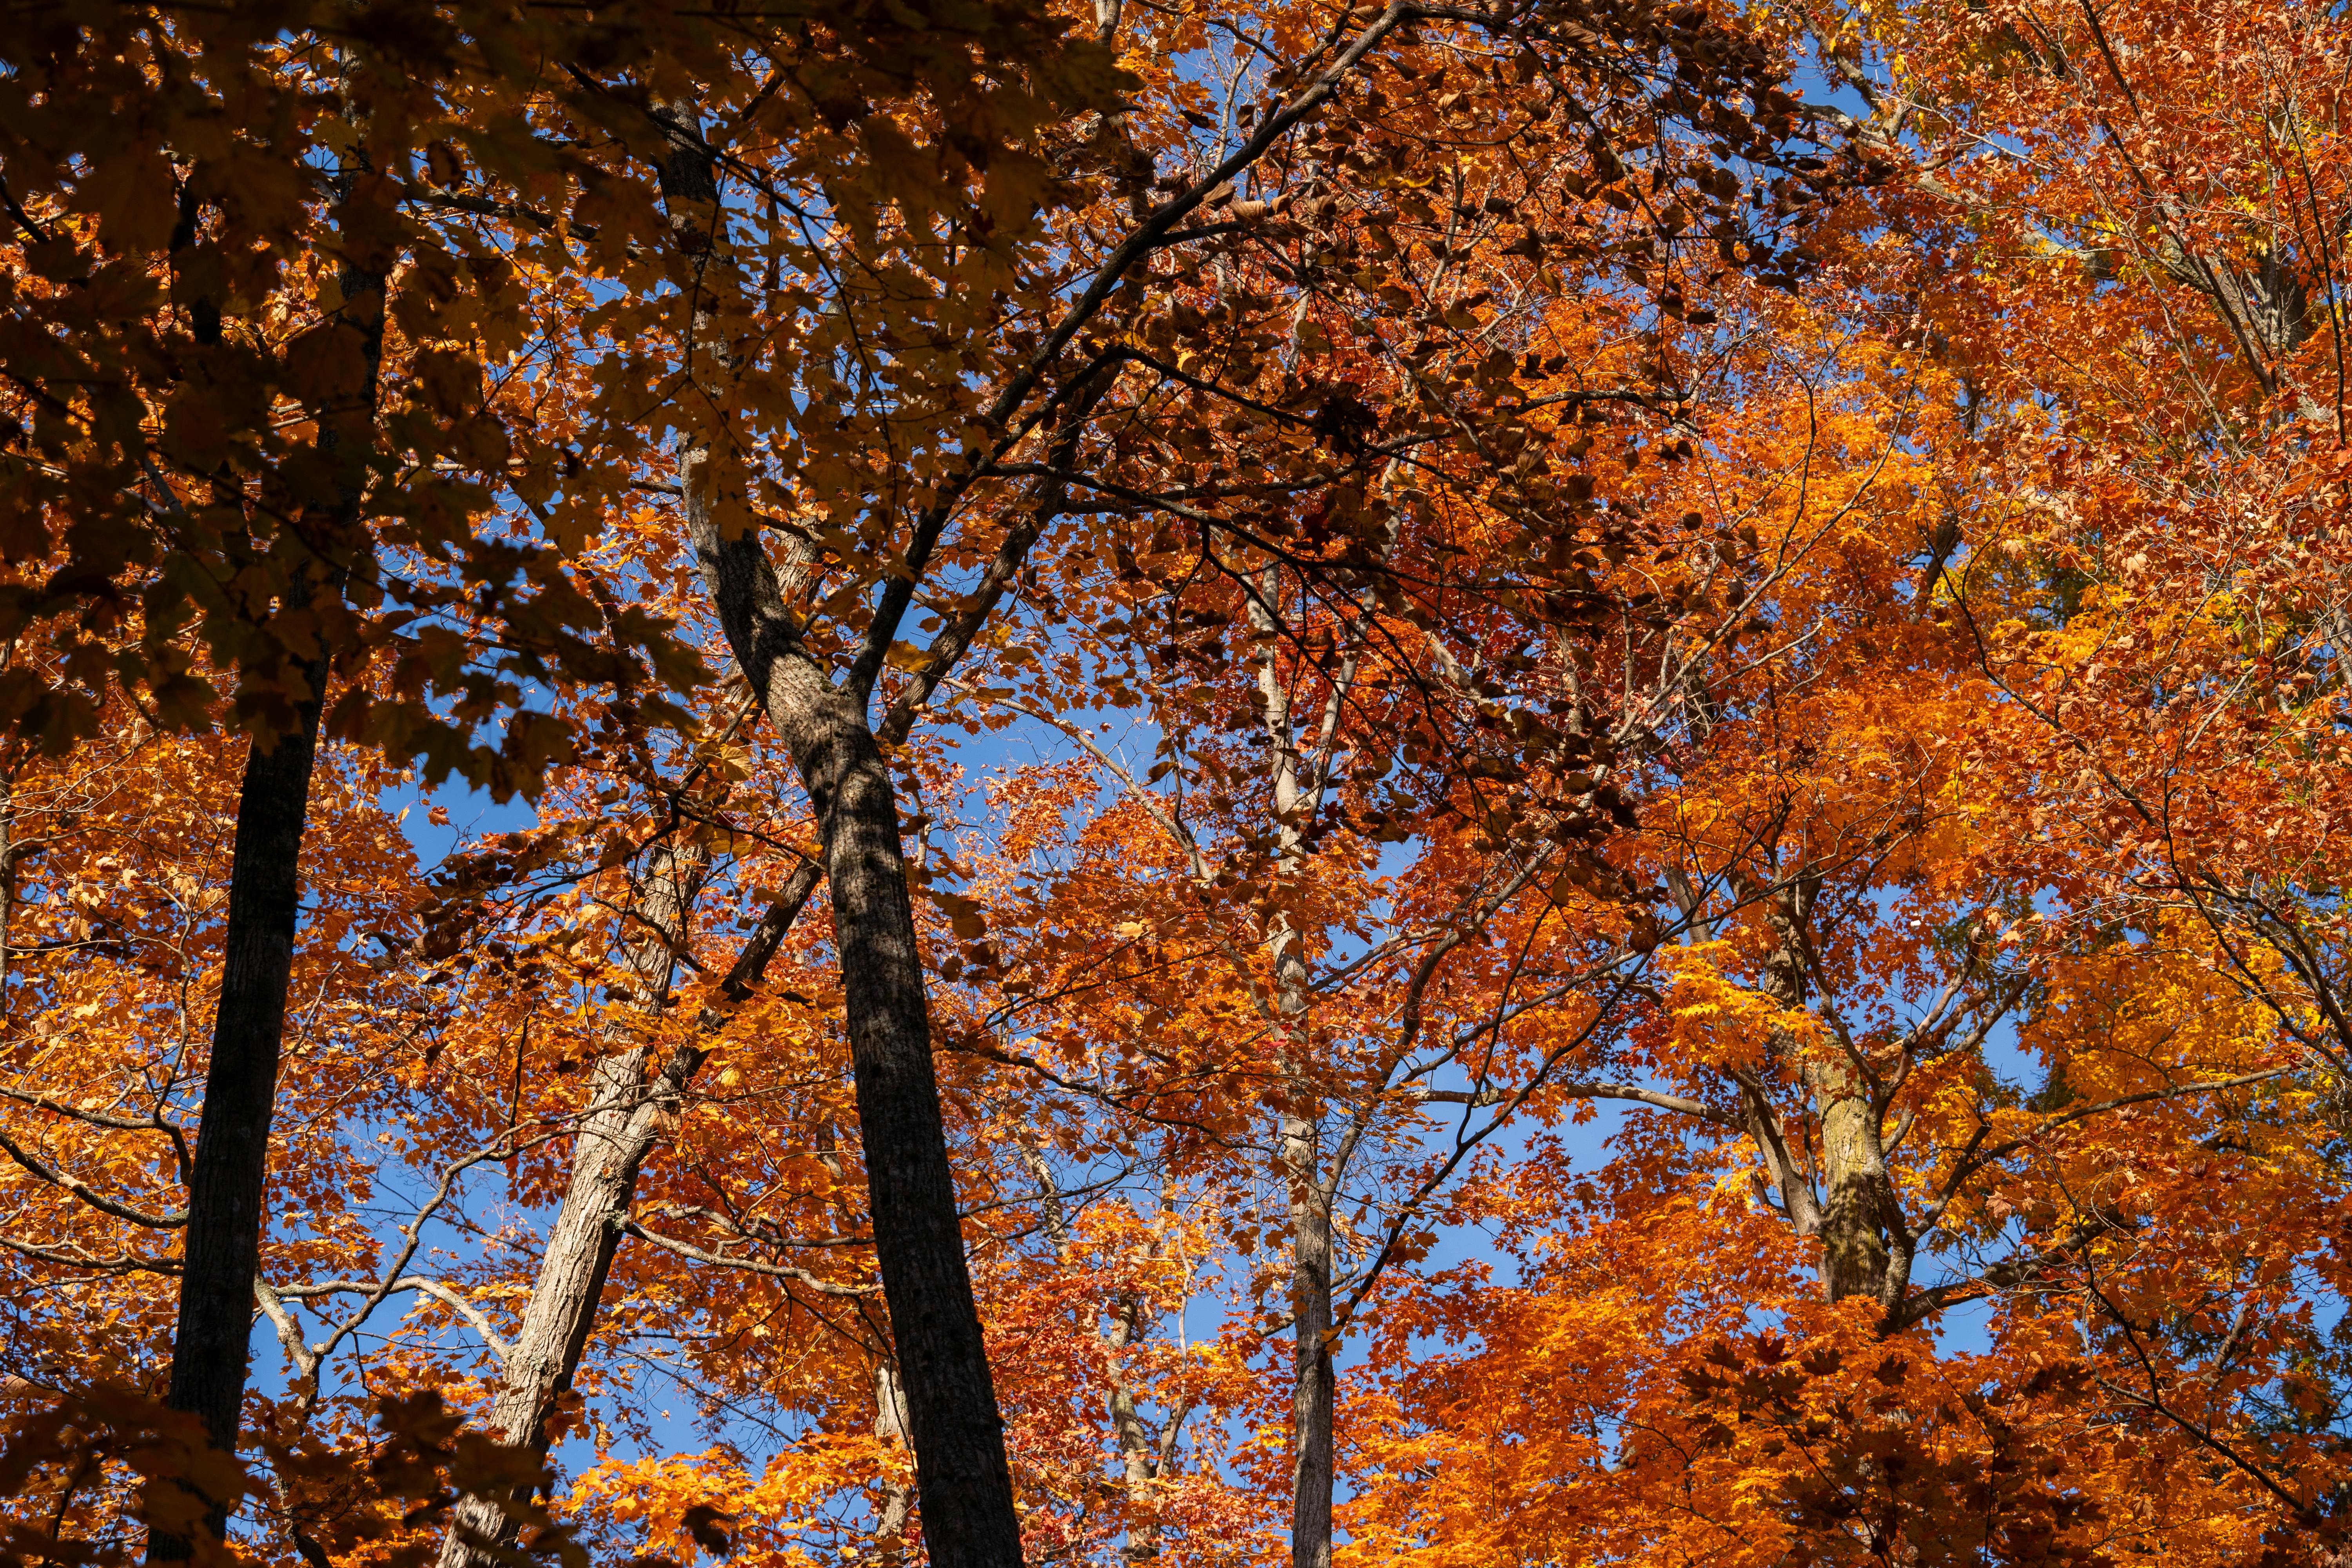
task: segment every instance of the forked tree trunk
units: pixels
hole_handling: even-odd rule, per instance
[[[860,696],[835,686],[826,669],[803,647],[785,590],[754,526],[727,537],[716,490],[719,468],[706,446],[681,452],[681,510],[731,652],[793,760],[820,826],[833,912],[877,1256],[906,1405],[925,1552],[935,1568],[1013,1568],[1022,1562],[1020,1531],[999,1414],[965,1254],[932,1056],[928,1002],[906,872],[894,780]],[[674,227],[716,229],[716,173],[690,106],[657,105],[653,114],[671,138],[673,153],[659,171],[664,198]],[[713,370],[714,394],[729,351],[693,322],[692,357]]]
[[[1293,1509],[1290,1552],[1291,1568],[1330,1568],[1335,1462],[1336,1386],[1332,1353],[1333,1197],[1341,1173],[1324,1169],[1322,1102],[1312,1058],[1310,1017],[1312,984],[1299,932],[1278,916],[1265,937],[1274,974],[1275,1023],[1283,1037],[1277,1064],[1289,1101],[1276,1116],[1276,1173],[1286,1184],[1286,1219],[1291,1241]],[[1259,668],[1258,681],[1280,867],[1295,872],[1307,854],[1300,829],[1314,819],[1325,801],[1339,721],[1354,680],[1357,650],[1351,647],[1329,674],[1331,684],[1319,710],[1301,721],[1271,654]],[[1276,647],[1281,589],[1279,571],[1270,564],[1258,578],[1247,607],[1252,627]]]
[[[906,1402],[925,1548],[935,1568],[1013,1568],[1021,1562],[1020,1535],[1003,1433],[967,1263],[932,1057],[928,1004],[903,857],[894,782],[863,713],[807,662],[780,656],[773,616],[785,615],[771,567],[755,535],[725,541],[691,500],[687,511],[727,634],[796,765],[822,827],[877,1261]]]
[[[1822,1247],[1819,1273],[1826,1294],[1832,1301],[1860,1295],[1884,1299],[1889,1277],[1890,1249],[1882,1226],[1891,1191],[1879,1131],[1879,1108],[1861,1070],[1841,1055],[1814,1054],[1801,1065],[1801,1079],[1813,1100],[1819,1131],[1819,1196],[1789,1191],[1806,1178],[1791,1166],[1782,1179],[1784,1203],[1801,1232],[1818,1235]],[[1807,989],[1804,922],[1810,918],[1811,883],[1800,876],[1788,889],[1767,900],[1768,919],[1780,941],[1763,966],[1760,988],[1785,1010],[1803,1006]],[[1795,1042],[1783,1034],[1775,1040],[1783,1055],[1799,1049]]]

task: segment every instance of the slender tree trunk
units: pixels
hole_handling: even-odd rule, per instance
[[[272,1119],[300,898],[300,856],[330,664],[323,651],[299,668],[306,690],[289,729],[250,747],[240,787],[224,940],[224,965],[205,1094],[189,1176],[188,1219],[166,1404],[200,1418],[214,1446],[235,1454],[247,1378]],[[384,278],[346,263],[341,270],[341,321],[355,330],[364,369],[360,390],[346,405],[321,411],[320,446],[332,453],[348,439],[364,448],[373,418],[383,342]],[[329,557],[351,550],[366,480],[359,464],[346,453],[338,503],[320,539],[282,538],[278,548],[310,554],[291,570],[294,593],[339,601],[350,564]],[[184,1561],[194,1551],[190,1541],[157,1532],[149,1542],[153,1561]],[[209,1500],[205,1526],[216,1539],[225,1533],[230,1500]]]
[[[1108,1327],[1097,1330],[1104,1343],[1113,1352],[1108,1376],[1110,1389],[1108,1406],[1114,1443],[1118,1452],[1130,1505],[1160,1473],[1160,1461],[1116,1353],[1139,1342],[1147,1330],[1141,1301],[1136,1293],[1122,1291],[1108,1304]],[[1020,1155],[1037,1189],[1045,1225],[1059,1262],[1066,1266],[1070,1260],[1071,1237],[1061,1193],[1048,1162],[1034,1142],[1023,1142]],[[1161,1531],[1157,1522],[1130,1522],[1121,1559],[1131,1564],[1152,1562],[1160,1555]]]
[[[600,1058],[594,1070],[588,1110],[577,1134],[572,1175],[491,1405],[488,1426],[500,1440],[544,1456],[551,1444],[548,1421],[576,1373],[590,1334],[639,1171],[691,1068],[677,1058],[659,1073],[647,1074],[648,1047],[640,1047]],[[459,1501],[439,1560],[446,1568],[494,1560],[496,1552],[511,1546],[517,1527],[493,1500],[470,1495]]]
[[[1293,1377],[1292,1426],[1293,1476],[1292,1568],[1330,1568],[1335,1465],[1336,1384],[1332,1362],[1332,1199],[1340,1173],[1324,1171],[1320,1090],[1315,1080],[1308,1017],[1312,985],[1299,932],[1278,916],[1266,935],[1274,975],[1274,1005],[1283,1040],[1278,1064],[1289,1101],[1277,1115],[1276,1165],[1287,1188],[1287,1221],[1292,1248]],[[1331,685],[1320,710],[1301,725],[1274,657],[1269,653],[1258,672],[1262,720],[1269,746],[1269,781],[1283,872],[1295,873],[1305,858],[1299,829],[1322,807],[1343,707],[1357,668],[1352,652],[1330,671]],[[1280,571],[1269,563],[1259,575],[1248,605],[1251,625],[1275,646],[1282,600]]]
[[[1329,1568],[1331,1559],[1336,1388],[1331,1349],[1333,1238],[1325,1176],[1318,1097],[1305,1060],[1308,977],[1296,934],[1284,928],[1275,937],[1276,1002],[1289,1036],[1283,1068],[1294,1102],[1278,1118],[1278,1151],[1282,1174],[1287,1183],[1288,1224],[1292,1245],[1294,1500],[1291,1547],[1292,1568]]]
[[[877,1258],[907,1401],[926,1548],[936,1568],[1007,1568],[1021,1562],[1020,1534],[999,1415],[965,1255],[931,1053],[928,1006],[903,858],[893,782],[874,739],[862,723],[810,724],[793,749],[824,826]]]
[[[882,1568],[899,1568],[905,1558],[905,1537],[915,1500],[910,1489],[893,1476],[883,1478],[881,1505],[876,1520],[877,1546]],[[903,1450],[908,1449],[906,1395],[895,1362],[886,1352],[876,1359],[873,1376],[877,1410],[873,1430],[877,1437]]]
[[[1108,1410],[1130,1507],[1160,1473],[1160,1458],[1115,1353],[1140,1341],[1145,1329],[1140,1302],[1129,1293],[1114,1301],[1104,1340],[1114,1353]],[[1131,1520],[1121,1559],[1131,1565],[1154,1563],[1161,1555],[1162,1533],[1158,1522]]]
[[[645,1160],[676,1111],[685,1089],[707,1055],[698,1047],[679,1047],[656,1071],[650,1047],[638,1046],[600,1058],[574,1146],[572,1172],[492,1402],[488,1426],[499,1438],[543,1458],[551,1445],[548,1422],[580,1366]],[[650,933],[631,946],[629,962],[650,1011],[657,1011],[667,993],[699,865],[666,854],[636,900],[636,910]],[[439,1560],[444,1568],[493,1562],[514,1543],[518,1526],[492,1499],[468,1496],[459,1501]],[[728,975],[723,990],[737,1000],[757,978],[814,889],[817,869],[804,864],[786,884]],[[707,1014],[700,1022],[707,1032],[722,1020]]]
[[[16,879],[15,870],[16,847],[13,834],[13,791],[15,773],[13,769],[0,774],[0,1018],[7,1017],[7,989],[11,975],[11,952],[9,940],[12,924]]]

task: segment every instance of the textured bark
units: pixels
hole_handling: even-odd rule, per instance
[[[1281,1064],[1293,1102],[1278,1115],[1277,1149],[1281,1173],[1287,1184],[1287,1219],[1292,1247],[1293,1373],[1292,1427],[1293,1473],[1292,1568],[1329,1568],[1331,1559],[1336,1391],[1331,1346],[1333,1322],[1331,1194],[1337,1173],[1326,1180],[1318,1100],[1306,1060],[1309,977],[1294,932],[1279,923],[1272,939],[1277,1008],[1287,1040]]]
[[[544,1457],[550,1447],[549,1419],[576,1374],[594,1322],[643,1163],[676,1114],[684,1090],[707,1056],[698,1047],[679,1047],[656,1069],[651,1048],[640,1046],[606,1055],[597,1062],[574,1146],[572,1174],[491,1405],[489,1427],[501,1440]],[[700,862],[686,856],[663,854],[635,900],[644,932],[630,947],[629,963],[649,1011],[657,1011],[668,988]],[[804,865],[782,889],[730,970],[721,989],[736,1001],[748,993],[814,888],[816,868]],[[461,1499],[439,1557],[444,1568],[488,1563],[514,1543],[517,1526],[491,1499]],[[699,1022],[707,1033],[723,1020],[707,1013]]]
[[[893,1477],[884,1478],[875,1529],[879,1560],[885,1568],[898,1568],[905,1560],[905,1535],[915,1500],[910,1489]],[[906,1398],[895,1361],[886,1354],[878,1357],[874,1364],[873,1380],[877,1409],[873,1430],[877,1437],[903,1450],[908,1448]]]
[[[1332,1550],[1335,1461],[1336,1387],[1332,1361],[1333,1206],[1346,1155],[1325,1170],[1321,1094],[1315,1079],[1309,1017],[1311,979],[1297,931],[1277,915],[1266,934],[1274,976],[1274,1008],[1283,1041],[1278,1063],[1288,1100],[1277,1117],[1276,1163],[1287,1188],[1287,1223],[1292,1247],[1293,1386],[1291,1438],[1293,1459],[1292,1568],[1329,1568]],[[1351,689],[1360,649],[1352,646],[1336,665],[1321,708],[1302,719],[1293,711],[1289,689],[1271,656],[1258,668],[1261,714],[1270,754],[1268,781],[1277,830],[1278,863],[1286,873],[1297,871],[1306,853],[1299,829],[1320,811],[1327,793],[1341,714]],[[1248,605],[1251,626],[1276,647],[1282,590],[1279,569],[1268,564],[1258,577]]]
[[[893,778],[867,715],[864,689],[838,687],[802,646],[786,589],[754,529],[726,536],[719,489],[726,469],[704,443],[681,452],[682,511],[727,640],[798,772],[820,825],[832,902],[876,1247],[916,1465],[924,1545],[933,1568],[1011,1568],[1021,1562],[1020,1534],[1003,1437],[964,1250],[932,1057],[928,1003],[906,873]],[[659,174],[672,227],[688,235],[713,211],[718,196],[714,168],[691,105],[656,104],[652,111],[674,150]],[[701,369],[696,390],[718,403],[728,362],[727,344],[706,337],[708,317],[697,320],[688,355]],[[684,248],[715,269],[710,246],[698,238]],[[943,650],[933,667],[942,674],[957,650]],[[706,275],[706,299],[722,281]],[[791,569],[807,570],[805,551]]]
[[[1160,1474],[1160,1452],[1155,1447],[1115,1354],[1140,1340],[1145,1330],[1140,1303],[1131,1295],[1124,1295],[1113,1303],[1105,1340],[1113,1352],[1108,1408],[1114,1440],[1120,1456],[1123,1478],[1130,1501]],[[1162,1539],[1160,1525],[1148,1521],[1130,1522],[1122,1556],[1129,1564],[1155,1562],[1160,1555]]]
[[[166,1405],[199,1417],[215,1447],[236,1452],[247,1378],[272,1119],[300,897],[300,855],[330,660],[322,654],[299,667],[305,689],[287,730],[251,746],[241,780],[224,938],[224,963],[205,1094],[189,1174],[188,1216]],[[358,392],[346,403],[322,412],[320,446],[331,454],[348,438],[364,446],[375,406],[383,340],[384,277],[346,264],[340,271],[341,321],[355,329],[364,366]],[[310,552],[311,559],[293,569],[292,587],[318,599],[340,596],[349,568],[327,554],[346,550],[362,505],[364,478],[346,458],[337,503],[331,516],[314,515],[282,549]],[[192,1542],[160,1531],[150,1539],[149,1556],[157,1561],[183,1561],[193,1553]],[[212,1500],[205,1526],[215,1538],[224,1535],[229,1512],[225,1500]]]
[[[1291,1553],[1292,1568],[1329,1568],[1331,1558],[1336,1390],[1330,1342],[1332,1324],[1332,1238],[1328,1202],[1322,1181],[1319,1127],[1311,1116],[1286,1112],[1281,1121],[1280,1135],[1285,1173],[1290,1181],[1289,1222],[1293,1249],[1294,1373],[1293,1414],[1294,1496]]]
[[[1818,1130],[1818,1195],[1782,1148],[1762,1147],[1768,1162],[1777,1167],[1785,1206],[1801,1234],[1817,1235],[1822,1246],[1819,1274],[1831,1300],[1860,1295],[1884,1300],[1890,1283],[1890,1247],[1883,1225],[1893,1199],[1880,1132],[1882,1108],[1858,1065],[1843,1056],[1818,1055],[1803,1063],[1802,1079],[1813,1100]],[[1780,941],[1764,964],[1760,988],[1785,1010],[1801,1007],[1806,999],[1806,934],[1813,883],[1802,877],[1767,902],[1768,917]],[[1783,1056],[1798,1047],[1783,1034],[1774,1043]],[[1758,1124],[1757,1109],[1750,1107],[1751,1129]]]
[[[1287,1189],[1287,1222],[1292,1245],[1293,1387],[1292,1413],[1293,1504],[1290,1558],[1294,1568],[1328,1568],[1331,1552],[1336,1394],[1331,1355],[1332,1197],[1339,1173],[1324,1172],[1319,1100],[1309,1058],[1309,975],[1297,932],[1279,916],[1268,931],[1267,944],[1275,976],[1275,1008],[1283,1040],[1279,1063],[1289,1101],[1276,1117],[1276,1165]],[[1270,784],[1282,868],[1295,871],[1303,852],[1297,828],[1319,810],[1337,720],[1352,676],[1352,658],[1337,672],[1317,738],[1302,752],[1287,689],[1270,657],[1259,668],[1261,715],[1270,747]],[[1273,643],[1282,591],[1278,571],[1268,565],[1250,603],[1251,626]]]
[[[906,1391],[926,1547],[937,1568],[1005,1568],[1022,1559],[1002,1428],[967,1266],[931,1055],[929,1018],[891,778],[873,738],[862,726],[816,722],[793,749],[825,826],[825,844],[877,1258]]]
[[[9,943],[16,882],[15,867],[16,850],[12,835],[14,773],[0,774],[0,1016],[5,1014],[12,954]]]
[[[936,1568],[1007,1568],[1020,1561],[1019,1529],[998,1412],[968,1271],[930,1048],[929,1021],[890,773],[858,700],[835,687],[803,648],[775,571],[755,534],[725,538],[714,521],[705,459],[694,452],[686,465],[686,514],[710,594],[733,651],[799,773],[822,827],[877,1257],[907,1404],[926,1549]]]
[[[1160,1474],[1164,1449],[1155,1446],[1120,1365],[1118,1353],[1141,1341],[1146,1330],[1142,1302],[1133,1292],[1121,1292],[1108,1306],[1108,1325],[1097,1331],[1112,1353],[1108,1365],[1109,1395],[1107,1408],[1130,1500]],[[1019,1153],[1036,1187],[1045,1229],[1062,1264],[1071,1261],[1071,1237],[1062,1195],[1048,1161],[1034,1143],[1023,1142]],[[1156,1522],[1131,1522],[1121,1559],[1130,1563],[1150,1563],[1160,1555],[1161,1531]],[[1181,1412],[1162,1439],[1171,1446]]]
[[[1820,1237],[1822,1246],[1821,1275],[1827,1295],[1833,1300],[1853,1296],[1880,1297],[1887,1277],[1889,1248],[1880,1223],[1885,1182],[1884,1159],[1878,1149],[1876,1104],[1848,1063],[1826,1062],[1813,1065],[1806,1073],[1818,1107],[1822,1197]]]
[[[302,706],[297,728],[249,753],[240,789],[226,928],[224,970],[205,1095],[190,1175],[186,1242],[167,1404],[200,1417],[215,1447],[235,1451],[246,1382],[269,1138],[299,900],[299,860],[320,718],[319,691],[328,673],[320,660],[305,669],[315,696]],[[226,1515],[215,1510],[211,1526],[218,1535]],[[159,1539],[158,1555],[173,1555]],[[184,1555],[185,1542],[168,1542]]]

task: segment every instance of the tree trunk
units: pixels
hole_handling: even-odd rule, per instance
[[[1292,1568],[1329,1568],[1331,1559],[1336,1391],[1331,1349],[1332,1309],[1331,1289],[1332,1238],[1328,1210],[1323,1195],[1319,1127],[1310,1116],[1286,1112],[1280,1124],[1285,1172],[1290,1182],[1289,1219],[1293,1248],[1294,1374],[1293,1416],[1294,1497],[1291,1554]]]
[[[755,532],[725,539],[714,521],[706,459],[689,454],[684,510],[722,626],[739,662],[790,753],[822,826],[877,1251],[907,1404],[925,1545],[935,1568],[1010,1568],[1020,1562],[1020,1537],[1003,1435],[965,1257],[931,1053],[927,999],[901,847],[893,779],[863,711],[802,648],[776,574]]]
[[[1108,1410],[1131,1510],[1150,1482],[1159,1477],[1161,1464],[1117,1354],[1140,1342],[1147,1331],[1142,1301],[1133,1291],[1121,1291],[1108,1304],[1109,1327],[1097,1331],[1113,1354],[1109,1361]],[[1021,1157],[1037,1188],[1045,1229],[1055,1247],[1057,1261],[1066,1267],[1071,1261],[1071,1237],[1062,1195],[1050,1165],[1037,1145],[1024,1141],[1020,1146]],[[1121,1560],[1130,1564],[1153,1562],[1160,1555],[1162,1534],[1157,1522],[1136,1522],[1131,1518]]]
[[[1880,1225],[1885,1181],[1884,1160],[1878,1150],[1876,1105],[1851,1064],[1841,1060],[1814,1063],[1805,1074],[1818,1107],[1822,1178],[1821,1277],[1831,1300],[1859,1295],[1880,1297],[1887,1276],[1889,1250]]]
[[[872,1373],[877,1408],[874,1430],[876,1436],[903,1450],[908,1449],[906,1395],[895,1363],[887,1352],[877,1355]],[[893,1476],[883,1478],[881,1505],[877,1516],[875,1531],[879,1560],[884,1568],[898,1568],[905,1559],[905,1535],[914,1500],[909,1489]]]
[[[639,1170],[692,1068],[682,1050],[661,1073],[647,1075],[648,1047],[640,1047],[600,1058],[593,1078],[589,1107],[577,1133],[572,1176],[491,1405],[488,1426],[500,1440],[544,1457],[551,1444],[548,1421],[576,1373],[590,1334]],[[491,1561],[498,1551],[511,1546],[517,1527],[493,1500],[469,1495],[459,1501],[439,1560],[445,1568]]]
[[[1020,1537],[999,1415],[965,1256],[931,1054],[928,1008],[903,859],[893,783],[873,738],[862,723],[835,722],[793,747],[824,826],[877,1258],[907,1400],[925,1544],[936,1568],[1007,1568],[1021,1562]]]
[[[1110,1327],[1103,1335],[1113,1354],[1108,1407],[1114,1439],[1120,1455],[1124,1482],[1130,1510],[1160,1474],[1160,1459],[1122,1370],[1118,1365],[1115,1353],[1139,1342],[1145,1331],[1140,1301],[1133,1295],[1125,1293],[1112,1304]],[[1161,1553],[1162,1533],[1157,1521],[1135,1521],[1131,1516],[1121,1560],[1132,1565],[1155,1563]]]
[[[266,745],[257,737],[248,752],[238,800],[224,942],[224,966],[205,1095],[189,1175],[188,1218],[166,1405],[199,1417],[215,1447],[235,1454],[247,1379],[272,1117],[300,898],[300,855],[330,664],[323,653],[299,667],[306,693],[295,707],[294,723]],[[356,329],[364,373],[350,403],[321,412],[319,447],[332,454],[348,435],[364,442],[374,414],[383,342],[384,278],[346,262],[338,274],[344,301],[337,316]],[[339,599],[350,565],[331,561],[328,551],[346,551],[362,503],[364,478],[347,458],[336,508],[320,539],[286,538],[279,548],[310,554],[290,570],[292,593]],[[151,1560],[181,1562],[193,1554],[193,1542],[160,1531],[149,1541]],[[225,1534],[230,1500],[207,1500],[206,1527],[216,1539]]]
[[[1885,1157],[1879,1136],[1880,1109],[1866,1079],[1853,1062],[1842,1056],[1818,1056],[1802,1066],[1802,1080],[1812,1097],[1818,1121],[1820,1198],[1787,1190],[1805,1179],[1790,1163],[1782,1176],[1784,1205],[1803,1234],[1808,1223],[1823,1246],[1819,1272],[1825,1292],[1832,1301],[1857,1295],[1883,1298],[1889,1279],[1890,1249],[1881,1226],[1891,1199]],[[1807,993],[1805,930],[1814,883],[1801,874],[1788,889],[1767,901],[1767,913],[1780,941],[1764,965],[1760,988],[1785,1010],[1803,1006]],[[1794,1040],[1780,1033],[1774,1045],[1784,1056],[1798,1048]]]
[[[318,693],[328,675],[322,659],[305,668],[314,695],[302,704],[297,726],[266,750],[256,741],[244,772],[237,813],[225,940],[224,971],[205,1095],[190,1175],[185,1250],[167,1404],[200,1417],[215,1446],[235,1452],[246,1381],[269,1139],[299,900],[299,860],[320,719]],[[185,1556],[186,1542],[157,1541],[157,1556]],[[209,1521],[215,1535],[225,1524],[226,1511],[215,1509]]]
[[[489,1427],[499,1439],[544,1458],[551,1445],[548,1420],[579,1369],[644,1163],[707,1053],[695,1047],[679,1047],[658,1072],[651,1070],[651,1048],[640,1046],[599,1059],[574,1146],[572,1173],[491,1405]],[[699,864],[666,852],[635,906],[650,933],[631,946],[630,960],[648,1011],[657,1011],[667,992]],[[468,1496],[458,1502],[439,1560],[443,1568],[488,1563],[513,1544],[518,1527],[492,1499]],[[731,969],[722,989],[739,1000],[772,956],[814,886],[816,868],[805,864],[791,879]],[[706,1032],[722,1021],[714,1014],[699,1020]]]
[[[13,916],[16,848],[13,837],[13,786],[16,775],[12,770],[0,773],[0,1017],[7,1017],[7,988],[11,974],[11,952],[9,939]],[[5,660],[0,660],[0,668],[5,668]]]
[[[719,521],[718,465],[707,443],[680,452],[681,510],[728,642],[798,771],[820,825],[830,888],[877,1255],[907,1406],[924,1543],[933,1568],[1013,1568],[1021,1562],[1020,1534],[1003,1432],[964,1251],[931,1052],[927,997],[904,863],[894,783],[860,699],[841,689],[800,644],[799,627],[754,525],[728,538]],[[659,179],[671,226],[685,236],[718,216],[715,169],[692,105],[656,103],[649,112],[671,141]],[[688,355],[714,371],[696,390],[718,402],[729,345],[705,337],[709,314],[692,322]],[[707,238],[688,246],[709,299],[723,266]]]
[[[1283,1040],[1278,1063],[1290,1102],[1277,1113],[1276,1163],[1287,1189],[1287,1219],[1292,1247],[1291,1297],[1293,1318],[1293,1478],[1292,1568],[1329,1568],[1332,1552],[1336,1388],[1332,1360],[1332,1201],[1342,1173],[1323,1170],[1321,1094],[1315,1079],[1308,1021],[1312,984],[1299,934],[1284,917],[1276,917],[1265,939],[1274,973],[1274,1006]],[[1262,722],[1270,747],[1269,778],[1282,870],[1295,873],[1306,854],[1299,829],[1313,819],[1325,799],[1341,713],[1357,668],[1352,647],[1334,669],[1321,710],[1301,726],[1274,658],[1268,655],[1258,672]],[[1275,647],[1281,585],[1277,568],[1267,565],[1249,603],[1250,624]]]
[[[1282,1174],[1287,1184],[1287,1215],[1292,1245],[1294,1502],[1291,1549],[1292,1568],[1329,1568],[1331,1559],[1336,1387],[1332,1359],[1332,1235],[1316,1091],[1305,1059],[1309,976],[1294,931],[1279,926],[1274,938],[1276,1002],[1287,1036],[1282,1065],[1294,1100],[1278,1117],[1278,1151]]]

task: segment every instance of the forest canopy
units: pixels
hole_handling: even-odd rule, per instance
[[[2352,16],[2316,0],[1388,0],[249,1],[231,5],[86,3],[12,7],[0,32],[0,1563],[629,1568],[1508,1568],[2133,1564],[2341,1568],[2352,1546]]]

